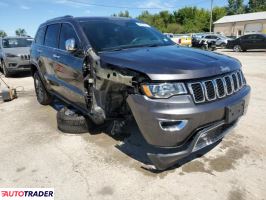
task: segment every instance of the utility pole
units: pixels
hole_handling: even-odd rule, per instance
[[[211,5],[210,18],[210,30],[209,28],[211,34],[212,31],[212,21],[213,15],[212,17],[213,4],[213,0],[211,0]]]

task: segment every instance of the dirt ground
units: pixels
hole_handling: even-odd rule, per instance
[[[33,86],[33,81],[31,77],[23,76],[5,79],[10,84],[19,90],[19,99],[6,103],[0,102],[0,187],[55,187],[55,200],[116,199],[148,199],[203,200],[207,199],[234,200],[258,200],[266,199],[266,83],[266,52],[255,52],[235,53],[224,50],[218,51],[237,58],[242,62],[245,76],[252,89],[250,104],[247,115],[242,118],[235,130],[213,149],[200,157],[161,173],[155,173],[142,168],[143,163],[137,158],[138,146],[129,138],[122,140],[115,139],[99,131],[92,134],[88,133],[80,135],[74,135],[64,134],[57,130],[56,117],[56,111],[52,106],[40,106],[36,99]],[[135,132],[134,126],[130,131]]]

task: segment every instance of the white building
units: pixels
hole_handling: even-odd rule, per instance
[[[217,33],[221,33],[227,36],[236,36],[238,37],[242,35],[253,33],[266,33],[266,12],[257,12],[255,13],[242,14],[227,16],[223,17],[214,23],[214,32]]]

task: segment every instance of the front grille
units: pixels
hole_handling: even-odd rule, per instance
[[[193,98],[196,104],[197,103],[202,103],[217,100],[215,99],[220,99],[233,94],[234,93],[240,90],[245,84],[245,80],[241,71],[237,71],[227,75],[219,77],[209,80],[205,80],[193,83],[188,83],[188,87]]]
[[[30,60],[30,55],[20,55],[21,59],[24,60]]]

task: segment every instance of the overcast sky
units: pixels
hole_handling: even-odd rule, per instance
[[[153,13],[162,10],[167,10],[172,11],[185,6],[196,6],[206,8],[210,8],[210,0],[0,0],[0,30],[4,30],[10,36],[14,36],[14,31],[18,28],[24,28],[30,36],[34,36],[39,24],[49,19],[56,17],[65,15],[82,16],[109,16],[114,13],[125,10],[129,10],[131,16],[135,17],[144,10],[148,10]],[[214,0],[214,6],[223,6],[227,4],[227,0]],[[119,8],[112,7],[114,6]]]

